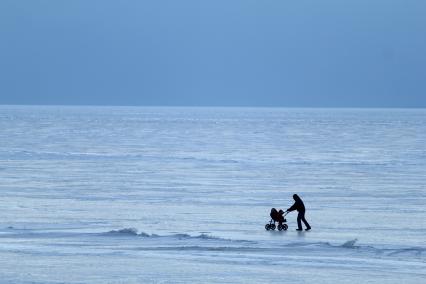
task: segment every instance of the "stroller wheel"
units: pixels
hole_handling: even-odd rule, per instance
[[[282,224],[283,230],[287,230],[288,229],[288,225],[287,224],[283,224],[283,226]]]
[[[282,231],[284,229],[283,225],[278,225],[278,227],[277,227],[279,231]]]
[[[266,224],[265,227],[266,230],[270,230],[270,225],[268,224]]]
[[[270,227],[271,230],[275,230],[276,226],[275,224],[271,224]]]

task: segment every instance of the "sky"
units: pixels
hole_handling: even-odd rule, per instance
[[[426,1],[422,0],[181,0],[115,0],[0,0],[0,104],[77,105],[212,106],[315,107],[426,107]]]

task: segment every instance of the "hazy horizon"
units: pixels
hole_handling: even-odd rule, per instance
[[[336,107],[318,106],[263,106],[259,105],[255,106],[224,105],[111,105],[103,104],[105,105],[97,104],[0,104],[0,107],[56,107],[120,107],[151,108],[210,108],[214,109],[215,108],[219,109],[223,108],[248,109],[263,109],[307,109],[340,109],[357,110],[355,109],[364,110],[399,110],[397,109],[406,110],[425,110],[426,107],[399,107],[395,106],[389,107],[383,107],[365,106],[361,107],[353,106],[340,106]]]

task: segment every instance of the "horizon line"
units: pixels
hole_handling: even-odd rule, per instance
[[[255,106],[245,105],[135,105],[125,104],[121,105],[107,104],[0,104],[1,107],[6,106],[20,106],[37,107],[37,106],[44,107],[75,107],[132,107],[173,108],[259,108],[292,109],[414,109],[426,109],[426,106],[277,106],[259,105]]]

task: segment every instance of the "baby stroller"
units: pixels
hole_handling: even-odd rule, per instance
[[[287,212],[283,212],[282,210],[277,211],[275,208],[272,208],[270,213],[271,219],[269,223],[265,225],[265,229],[269,231],[270,230],[275,230],[276,227],[275,222],[278,222],[278,230],[280,231],[289,229],[287,224],[285,224],[286,220],[284,217],[288,214]]]

